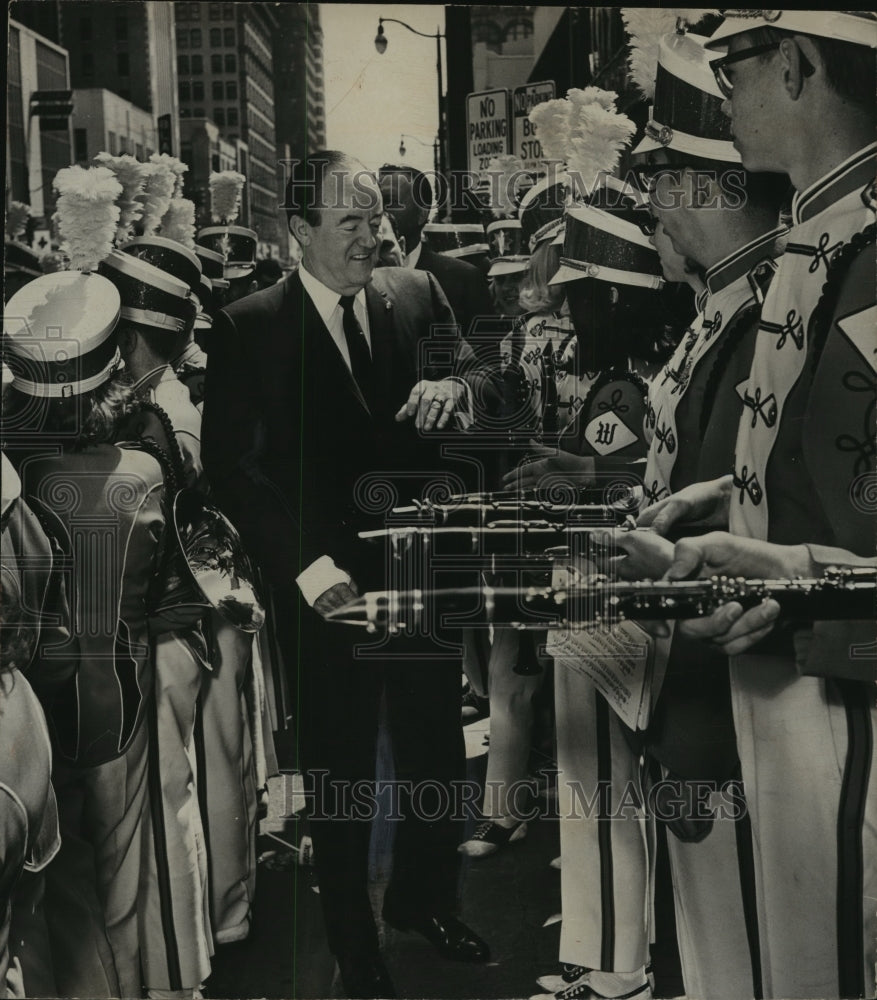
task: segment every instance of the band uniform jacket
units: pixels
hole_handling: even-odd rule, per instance
[[[157,460],[137,449],[104,444],[79,452],[29,461],[23,469],[25,494],[56,512],[68,535],[73,565],[72,590],[78,595],[72,626],[78,645],[76,670],[66,683],[57,685],[46,709],[59,760],[84,766],[95,766],[123,755],[143,722],[146,703],[153,686],[153,665],[149,651],[147,598],[158,564],[165,523],[161,502],[164,481]],[[99,552],[99,571],[92,562]]]

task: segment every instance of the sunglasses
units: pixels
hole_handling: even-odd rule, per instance
[[[777,42],[760,45],[748,48],[712,61],[710,65],[715,77],[718,86],[725,98],[730,98],[733,91],[733,83],[726,71],[727,67],[736,63],[779,49],[781,43]]]

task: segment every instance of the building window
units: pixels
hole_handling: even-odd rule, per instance
[[[128,150],[128,141],[126,136],[119,136],[119,154],[122,155],[126,154]]]
[[[513,20],[506,25],[504,33],[504,41],[510,41],[526,39],[533,34],[533,24],[530,20],[521,18]]]
[[[135,143],[135,156],[138,160],[142,161],[144,157],[144,151],[142,143]]]
[[[80,17],[79,26],[79,36],[81,41],[91,40],[92,36],[92,22],[91,17],[87,16]]]
[[[190,71],[190,64],[188,55],[178,55],[178,74],[188,74]]]
[[[230,127],[236,127],[238,124],[238,109],[233,107],[227,109],[227,113],[226,117],[227,123]]]
[[[177,38],[176,40],[178,49],[188,49],[188,30],[182,29],[177,31]]]
[[[186,118],[190,117],[190,110],[186,107],[181,107],[179,113],[181,118]]]
[[[223,13],[223,19],[228,20],[233,20],[235,16],[234,7],[234,3],[222,3]]]
[[[235,28],[226,27],[224,30],[224,42],[226,46],[232,47],[236,44],[235,33]]]
[[[127,52],[117,53],[117,71],[120,76],[129,76],[130,72],[130,67],[129,56]]]
[[[204,84],[202,80],[195,80],[192,84],[192,100],[204,100]]]
[[[225,114],[223,108],[216,108],[214,111],[214,118],[215,124],[223,128],[225,124]]]
[[[220,20],[222,15],[221,3],[210,3],[208,14],[210,20]]]
[[[192,112],[192,116],[196,118],[205,118],[205,113],[204,108],[200,107],[195,107]]]
[[[224,59],[225,65],[225,72],[230,73],[236,72],[236,56],[233,54],[226,54]]]
[[[237,81],[227,81],[225,87],[225,95],[228,100],[237,100]]]
[[[127,40],[128,36],[128,19],[126,15],[117,15],[115,21],[115,34],[116,40],[121,41]]]
[[[224,95],[224,90],[222,81],[218,80],[214,80],[212,83],[212,98],[215,100],[222,100]]]
[[[190,36],[190,48],[200,48],[202,44],[202,33],[200,29],[192,29]]]
[[[191,72],[194,74],[203,74],[203,57],[199,54],[191,56]]]
[[[87,139],[87,130],[83,128],[76,128],[74,131],[74,158],[78,161],[83,161],[88,159]]]
[[[180,101],[186,101],[190,100],[190,94],[191,90],[189,81],[180,81],[178,85],[178,95]]]
[[[211,72],[215,74],[222,74],[222,54],[211,54]]]
[[[210,28],[210,43],[211,47],[219,47],[222,43],[222,32],[220,28]]]
[[[111,155],[117,155],[117,151],[116,134],[112,131],[108,131],[107,135],[108,137],[108,148]]]

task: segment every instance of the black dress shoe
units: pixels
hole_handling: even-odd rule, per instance
[[[336,957],[341,978],[346,996],[352,1000],[394,1000],[397,995],[388,971],[379,955],[364,955],[342,954]]]
[[[439,915],[415,917],[407,919],[397,920],[391,915],[384,914],[384,921],[399,931],[410,931],[422,934],[436,949],[442,955],[451,960],[471,962],[486,962],[490,960],[490,946],[453,915]]]

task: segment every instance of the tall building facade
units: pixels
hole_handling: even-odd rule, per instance
[[[60,4],[61,43],[71,52],[71,80],[75,89],[106,89],[155,117],[157,123],[163,121],[162,134],[155,137],[155,149],[175,155],[179,153],[179,112],[175,74],[176,62],[173,4],[165,0],[115,0],[111,4],[101,0],[64,0]]]
[[[73,89],[73,161],[82,166],[88,166],[96,154],[104,151],[114,155],[130,154],[141,161],[147,160],[156,150],[156,123],[153,115],[104,88]]]
[[[21,24],[10,19],[8,38],[7,99],[6,198],[29,204],[39,229],[47,230],[56,199],[52,186],[55,173],[72,162],[72,140],[70,116],[72,111],[68,54],[65,49]]]
[[[287,3],[277,7],[278,27],[274,42],[275,73],[274,78],[278,150],[288,148],[290,156],[300,158],[304,155],[326,147],[325,95],[323,61],[323,34],[320,23],[318,3]]]
[[[259,235],[262,253],[279,253],[281,237],[278,215],[278,179],[274,87],[274,40],[278,27],[276,6],[268,3],[225,3],[175,2],[178,91],[181,118],[207,119],[216,125],[225,141],[232,143],[241,142],[239,170],[247,176],[241,221],[256,230]]]

